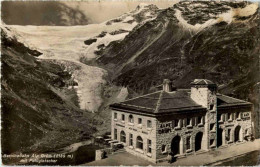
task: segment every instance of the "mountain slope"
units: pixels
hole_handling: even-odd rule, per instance
[[[14,37],[10,36],[11,31],[2,26],[1,31],[2,48],[1,52],[2,66],[2,76],[1,89],[2,97],[1,101],[2,113],[2,131],[1,146],[3,154],[8,154],[16,152],[29,152],[27,153],[51,151],[83,139],[88,139],[96,130],[90,125],[92,114],[85,115],[83,111],[79,108],[78,98],[74,89],[68,89],[69,86],[77,86],[69,72],[64,71],[65,67],[56,64],[47,60],[40,61],[34,57],[38,57],[41,53],[36,50],[32,50],[24,46],[24,44],[18,42]],[[4,162],[8,159],[3,159]]]
[[[123,15],[100,24],[92,24],[84,26],[69,26],[71,27],[61,26],[7,26],[15,35],[19,42],[23,43],[30,48],[39,50],[43,54],[38,58],[52,60],[65,67],[67,71],[71,73],[74,81],[78,83],[76,90],[79,101],[80,108],[92,112],[97,112],[103,103],[102,95],[103,88],[107,83],[107,72],[101,68],[94,66],[90,63],[96,59],[101,48],[105,47],[111,43],[123,40],[125,37],[134,27],[143,25],[147,21],[155,18],[159,9],[155,5],[140,5],[134,10],[124,14]]]
[[[134,29],[121,41],[112,43],[101,50],[99,61],[106,68],[113,73],[113,82],[118,85],[123,85],[133,89],[141,93],[146,92],[152,87],[161,83],[162,79],[169,78],[173,80],[177,87],[188,88],[191,81],[195,78],[208,78],[220,85],[220,89],[229,86],[230,93],[237,90],[230,84],[236,81],[242,86],[255,85],[258,78],[256,75],[259,50],[259,39],[260,35],[259,30],[259,13],[258,4],[254,4],[249,2],[233,2],[197,1],[193,2],[187,1],[181,1],[170,8],[160,11],[157,17],[151,21],[146,22],[145,24]],[[246,84],[238,81],[250,75],[253,77]],[[240,95],[238,91],[235,95]],[[245,94],[240,96],[245,98]]]
[[[55,25],[59,26],[80,25],[85,25],[90,23],[91,21],[85,14],[85,13],[77,8],[74,8],[61,2],[53,1],[44,2],[40,1],[30,1],[32,2],[24,1],[17,2],[9,1],[3,1],[1,5],[2,14],[1,18],[6,24],[15,25]]]

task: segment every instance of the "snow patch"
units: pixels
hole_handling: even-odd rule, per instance
[[[127,22],[135,19],[131,16],[128,16],[122,21]]]
[[[259,6],[258,7],[258,3],[255,3],[248,5],[244,8],[240,8],[234,9],[232,10],[233,14],[233,18],[235,16],[241,17],[245,17],[250,16],[256,13]]]
[[[151,13],[152,12],[148,12],[144,14],[146,15],[145,16],[147,17],[152,16]]]
[[[114,23],[113,26],[108,26],[103,23],[99,24],[95,24],[83,26],[69,26],[71,27],[63,26],[8,26],[15,30],[18,34],[17,37],[18,41],[24,43],[28,44],[32,48],[37,48],[40,52],[45,53],[40,57],[51,57],[54,59],[64,59],[62,58],[73,60],[79,60],[82,55],[89,59],[97,58],[93,51],[94,49],[89,48],[90,46],[85,45],[84,41],[95,36],[99,35],[102,31],[111,32],[121,29],[131,31],[137,24],[119,23]],[[108,39],[105,35],[104,41],[108,42],[112,42],[113,38]],[[124,39],[124,36],[118,37],[114,37],[114,40]]]
[[[124,101],[127,97],[129,93],[128,94],[128,89],[126,87],[122,87],[118,95],[117,96],[118,102],[120,102]]]
[[[196,3],[195,3],[190,6],[197,7],[208,7],[206,4]]]
[[[179,20],[179,25],[180,23],[183,27],[184,28],[197,32],[203,30],[203,29],[212,25],[218,22],[217,21],[216,19],[211,19],[202,24],[198,24],[192,25],[187,22],[182,16],[182,12],[180,10],[176,9],[175,15],[178,20]]]

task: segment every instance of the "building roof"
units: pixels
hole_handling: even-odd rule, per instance
[[[251,105],[251,103],[249,103],[249,102],[238,99],[228,96],[221,94],[217,94],[217,107],[220,108],[231,107],[240,106]]]
[[[193,85],[217,85],[215,83],[209,80],[205,79],[196,79],[192,82],[190,83]]]
[[[206,112],[206,108],[205,108],[193,101],[190,97],[189,93],[185,90],[177,90],[179,91],[167,92],[163,91],[159,91],[149,94],[128,100],[125,101],[120,103],[116,103],[111,105],[112,108],[119,108],[127,110],[127,109],[132,110],[138,111],[144,113],[156,114],[163,113],[179,112],[184,111],[205,110]]]
[[[198,104],[190,98],[190,90],[184,89],[186,90],[179,90],[171,92],[159,91],[141,96],[131,99],[125,101],[120,103],[111,104],[110,106],[111,108],[127,112],[134,112],[140,114],[147,114],[156,115],[173,113],[192,112],[207,111],[206,108]],[[238,107],[251,105],[251,103],[231,97],[221,94],[217,94],[217,108],[221,108]]]

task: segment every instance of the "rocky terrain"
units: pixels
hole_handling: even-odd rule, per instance
[[[92,127],[91,120],[93,116],[90,114],[86,115],[79,107],[78,98],[74,88],[77,84],[73,79],[71,74],[67,71],[65,71],[65,67],[48,60],[40,60],[35,58],[42,54],[36,50],[32,50],[28,48],[7,33],[8,29],[3,27],[1,30],[2,51],[1,49],[2,63],[1,98],[2,116],[2,129],[1,142],[2,153],[8,154],[16,152],[41,152],[52,151],[56,148],[64,147],[73,142],[89,139],[96,130],[96,128]]]
[[[135,28],[121,41],[110,43],[107,47],[102,49],[98,61],[113,73],[113,82],[118,85],[123,85],[141,93],[146,92],[152,87],[160,84],[163,78],[169,78],[173,80],[177,87],[188,88],[191,81],[195,78],[208,78],[220,85],[220,90],[225,89],[229,94],[233,94],[245,99],[249,92],[239,93],[242,91],[248,91],[257,83],[256,70],[258,68],[259,42],[259,9],[257,4],[246,2],[212,2],[198,1],[195,2],[183,1],[176,4],[171,8],[161,10],[156,18],[142,25]]]

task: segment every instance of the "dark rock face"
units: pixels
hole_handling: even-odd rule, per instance
[[[2,14],[3,12],[2,18],[3,22],[10,25],[36,25],[38,26],[43,25],[47,25],[54,26],[52,25],[62,26],[85,25],[89,24],[90,20],[82,11],[78,9],[74,9],[68,6],[63,3],[56,1],[50,1],[46,2],[40,1],[30,1],[32,2],[26,1],[14,2],[10,1],[6,1],[2,3]]]
[[[122,29],[118,30],[108,33],[111,35],[115,35],[123,33],[125,33],[129,32],[129,31]]]
[[[251,86],[255,84],[257,79],[256,74],[259,50],[259,10],[249,16],[241,22],[236,18],[233,22],[219,21],[198,31],[190,31],[184,28],[176,16],[176,10],[181,11],[183,19],[190,25],[203,24],[211,19],[215,19],[219,14],[227,12],[232,8],[236,9],[245,7],[252,3],[246,2],[216,2],[198,1],[194,2],[186,1],[182,1],[171,8],[160,10],[156,19],[149,21],[142,25],[135,28],[126,36],[124,40],[110,43],[106,48],[99,52],[100,57],[99,62],[113,72],[113,81],[118,85],[123,85],[141,93],[147,92],[150,88],[161,83],[162,79],[167,78],[173,79],[176,86],[183,88],[190,88],[189,83],[196,78],[207,78],[221,85],[220,89],[228,89],[241,98],[246,98],[246,92],[248,95]],[[250,76],[252,77],[244,83],[242,81]],[[239,94],[241,89],[249,91]],[[234,87],[231,83],[235,83],[239,84]]]
[[[105,45],[103,44],[101,44],[96,47],[99,49],[101,49],[105,47]]]
[[[84,42],[86,45],[90,45],[98,40],[94,38],[95,39],[89,39],[84,41]]]
[[[101,38],[105,36],[107,33],[108,32],[102,31],[97,37],[97,38]]]
[[[83,111],[79,109],[78,104],[77,96],[74,89],[67,89],[68,86],[72,86],[77,84],[71,78],[71,74],[65,71],[63,67],[52,62],[44,60],[38,61],[34,56],[41,54],[37,51],[33,51],[6,35],[5,31],[1,31],[2,43],[2,77],[1,88],[2,124],[1,139],[2,153],[9,154],[16,151],[29,153],[37,151],[40,152],[51,151],[82,139],[82,137],[88,138],[95,131],[87,125],[90,123],[89,118],[83,117]],[[7,163],[7,159],[3,159],[3,163]],[[87,137],[83,135],[88,134]]]

